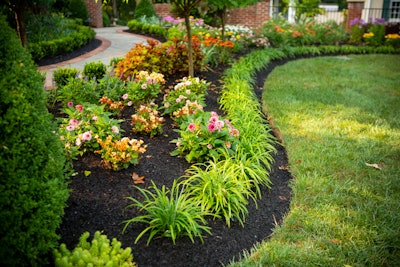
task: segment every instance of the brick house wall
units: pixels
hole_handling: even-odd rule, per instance
[[[153,4],[157,15],[160,17],[170,16],[175,17],[175,15],[170,11],[171,7],[172,6],[168,3],[156,3],[158,4]]]
[[[102,0],[92,0],[85,0],[85,2],[89,15],[90,22],[89,23],[90,26],[98,28],[103,27],[102,8]]]
[[[270,19],[270,0],[265,0],[267,1],[257,3],[256,5],[249,6],[244,8],[238,9],[228,10],[228,17],[227,24],[238,24],[246,26],[250,28],[256,29],[260,27],[266,21]]]
[[[256,5],[245,7],[247,8],[228,10],[228,19],[227,24],[238,24],[247,26],[251,28],[259,28],[263,22],[269,19],[270,0],[265,0],[267,1],[257,3]],[[155,9],[158,16],[162,17],[167,16],[171,16],[176,17],[170,10],[171,5],[167,3],[162,4],[154,4]]]

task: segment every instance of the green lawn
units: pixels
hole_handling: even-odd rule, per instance
[[[271,239],[257,246],[255,250],[235,266],[400,266],[400,55],[349,55],[296,60],[275,69],[267,79],[263,96],[265,111],[274,119],[275,125],[280,131],[288,154],[290,170],[294,177],[292,184],[293,196],[290,210],[281,227],[277,228]]]

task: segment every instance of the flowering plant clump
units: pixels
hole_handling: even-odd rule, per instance
[[[120,140],[113,140],[114,137],[112,135],[108,135],[104,142],[101,138],[97,137],[96,140],[100,145],[101,149],[93,151],[96,153],[101,155],[105,168],[109,169],[113,169],[115,171],[125,168],[125,169],[134,163],[134,165],[138,164],[139,156],[140,153],[145,153],[147,146],[143,144],[143,140],[131,139],[124,137]]]
[[[117,112],[121,112],[124,107],[124,103],[121,101],[114,101],[106,96],[102,96],[102,98],[98,101],[102,104],[104,104],[106,109],[112,112],[116,111]]]
[[[135,104],[153,100],[155,98],[162,92],[161,85],[165,83],[163,75],[159,73],[153,72],[150,74],[146,71],[140,71],[132,82],[127,83],[126,94],[123,95],[123,99],[128,103],[131,103]]]
[[[173,112],[172,116],[173,120],[180,124],[189,116],[195,114],[200,111],[201,113],[203,110],[203,106],[197,103],[197,101],[191,102],[190,100],[186,100],[186,105],[176,111]]]
[[[171,141],[171,142],[176,143],[176,149],[171,154],[172,156],[185,155],[185,159],[189,162],[203,162],[211,158],[219,159],[226,151],[229,155],[234,152],[239,141],[239,132],[236,128],[232,126],[229,120],[221,118],[216,112],[198,112],[193,116],[188,117],[187,123],[181,124],[181,129],[176,131],[180,133],[180,137]]]
[[[163,105],[165,114],[172,114],[185,106],[188,100],[192,103],[196,103],[201,106],[205,106],[205,95],[209,86],[209,83],[196,77],[183,77],[179,83],[175,85],[173,90],[169,91],[164,97]]]
[[[98,143],[96,142],[96,138],[105,138],[108,134],[116,137],[120,135],[121,130],[119,124],[121,121],[110,118],[111,113],[104,111],[104,106],[100,106],[93,104],[79,104],[75,105],[71,102],[68,102],[68,107],[62,110],[69,116],[60,119],[59,135],[61,140],[63,140],[67,156],[71,158],[74,158],[79,155],[83,155],[87,151],[92,151],[98,147]]]
[[[138,110],[136,114],[132,115],[132,120],[131,122],[133,127],[131,131],[138,133],[145,133],[150,134],[150,137],[162,132],[162,123],[164,122],[164,118],[160,116],[156,106],[153,102],[150,106],[141,105]]]

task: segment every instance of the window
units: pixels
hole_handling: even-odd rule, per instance
[[[400,0],[391,0],[389,12],[389,22],[400,22]]]

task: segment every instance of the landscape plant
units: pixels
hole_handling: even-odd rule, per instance
[[[231,224],[231,220],[237,220],[243,227],[247,211],[248,198],[256,199],[256,194],[251,189],[251,184],[249,180],[242,176],[237,165],[228,157],[222,160],[213,159],[205,163],[192,165],[187,171],[182,183],[187,188],[187,192],[190,196],[191,202],[199,204],[202,210],[211,213],[214,218],[222,217],[229,228]]]
[[[151,103],[148,105],[141,105],[136,112],[136,113],[131,116],[132,131],[136,133],[143,133],[151,135],[149,136],[154,136],[162,132],[162,125],[165,120],[158,112],[158,107],[155,103]]]
[[[49,264],[48,256],[57,245],[59,238],[57,230],[61,223],[69,193],[68,186],[68,177],[71,170],[69,162],[64,155],[63,146],[56,134],[57,128],[46,108],[42,76],[38,71],[28,51],[22,47],[14,30],[7,25],[4,17],[0,15],[0,91],[0,206],[0,261],[2,266],[44,266]]]
[[[91,233],[86,232],[81,235],[79,242],[71,252],[63,243],[58,249],[54,250],[55,266],[58,267],[70,267],[75,266],[77,267],[92,266],[127,267],[136,267],[137,265],[133,260],[132,249],[128,247],[124,249],[121,246],[121,242],[114,238],[110,241],[107,236],[98,231],[96,231],[91,242],[87,241]]]
[[[111,113],[105,111],[104,106],[93,104],[83,103],[85,104],[76,104],[69,102],[67,107],[62,110],[67,116],[63,118],[59,118],[59,135],[61,140],[63,141],[66,154],[69,158],[76,158],[76,156],[81,155],[88,151],[93,151],[99,147],[99,145],[96,141],[96,139],[100,139],[105,140],[108,135],[111,135],[115,137],[120,137],[121,131],[119,124],[121,121],[111,118]]]
[[[188,236],[193,243],[196,236],[203,242],[202,232],[211,234],[210,228],[206,224],[205,216],[209,215],[209,213],[201,209],[198,204],[188,197],[185,187],[177,183],[175,179],[170,190],[163,185],[159,189],[153,182],[149,189],[144,189],[140,187],[136,188],[145,200],[140,200],[130,197],[127,198],[134,203],[129,205],[126,208],[138,208],[141,215],[125,221],[123,232],[127,231],[128,226],[132,223],[144,223],[148,226],[136,237],[135,243],[137,243],[147,232],[149,236],[147,240],[148,245],[154,237],[159,236],[170,238],[174,244],[179,237]]]
[[[53,71],[53,79],[55,83],[56,86],[60,87],[64,86],[68,83],[70,79],[76,79],[79,74],[79,70],[76,68],[71,68],[67,67],[65,68],[59,67]]]
[[[203,162],[213,158],[217,160],[223,157],[226,153],[232,155],[236,148],[239,139],[239,132],[230,122],[230,121],[221,117],[215,112],[204,112],[199,111],[194,114],[187,117],[187,120],[182,123],[179,130],[175,130],[180,134],[180,137],[171,141],[171,142],[176,144],[176,149],[170,154],[173,156],[185,156],[186,161],[190,163],[195,162]]]
[[[143,140],[131,139],[127,137],[120,138],[122,139],[113,140],[114,136],[108,135],[104,141],[100,138],[96,136],[96,140],[100,146],[100,150],[95,150],[94,153],[100,154],[103,161],[104,167],[107,169],[112,169],[115,171],[128,168],[131,165],[135,165],[139,163],[139,154],[145,153],[147,145],[143,145]]]
[[[96,61],[98,62],[89,62],[85,63],[82,73],[84,77],[90,80],[94,79],[97,80],[101,79],[106,75],[107,69],[106,65],[100,61]]]

